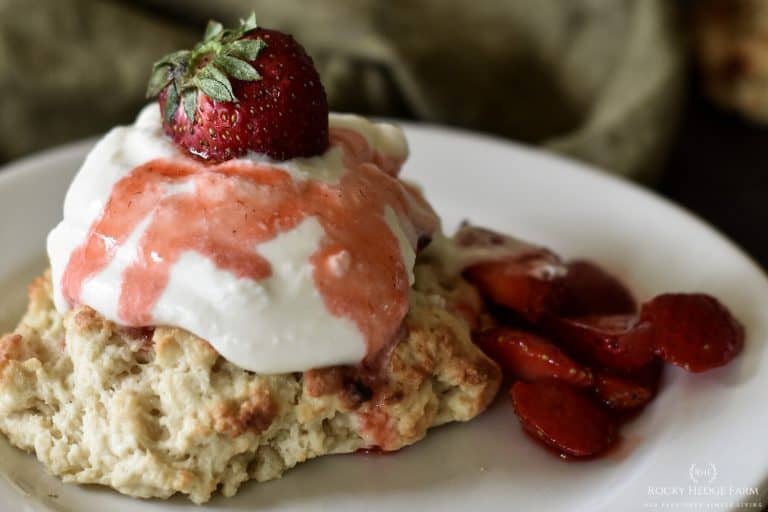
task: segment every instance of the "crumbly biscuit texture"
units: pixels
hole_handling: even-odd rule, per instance
[[[350,367],[336,367],[291,374],[259,375],[242,369],[221,358],[208,343],[179,328],[127,329],[116,326],[88,307],[79,307],[62,316],[53,307],[49,274],[31,284],[28,310],[16,330],[0,339],[0,430],[18,447],[34,453],[49,471],[68,482],[106,485],[131,496],[165,498],[181,492],[197,503],[206,502],[216,490],[231,497],[246,480],[266,481],[277,478],[298,463],[324,454],[343,453],[374,447],[392,451],[422,439],[429,427],[452,421],[467,421],[483,411],[493,398],[500,383],[500,370],[472,344],[464,314],[480,305],[474,290],[461,279],[442,280],[430,267],[420,266],[402,339],[374,372]]]

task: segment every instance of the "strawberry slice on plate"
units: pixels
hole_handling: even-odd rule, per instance
[[[557,310],[560,304],[563,283],[562,278],[562,263],[557,255],[546,249],[538,248],[531,249],[493,261],[482,262],[469,266],[465,273],[468,280],[476,286],[484,297],[497,304],[516,312],[531,321],[536,321],[546,314]]]
[[[743,348],[745,335],[744,328],[722,304],[713,297],[703,294],[663,294],[642,305],[641,318],[653,327],[654,344],[660,357],[668,362],[682,367],[691,372],[700,372],[724,365],[733,359]]]
[[[630,372],[638,370],[650,363],[654,357],[654,338],[650,324],[641,320],[637,315],[610,315],[608,316],[591,316],[572,318],[549,318],[546,323],[547,330],[553,338],[575,356],[596,366],[608,368],[621,372]]]
[[[661,381],[664,365],[663,361],[657,358],[639,370],[629,373],[619,373],[605,369],[595,370],[594,390],[603,403],[612,409],[621,410],[636,410],[648,404],[657,394]]]
[[[474,338],[475,343],[490,357],[496,361],[507,375],[527,381],[552,380],[558,380],[579,387],[588,387],[592,385],[593,379],[591,371],[577,363],[553,344],[541,337],[526,331],[504,327],[500,327],[476,334]]]
[[[601,406],[585,392],[563,383],[553,381],[545,382],[527,382],[519,381],[514,384],[510,393],[514,409],[524,429],[544,443],[564,454],[579,457],[597,455],[612,445],[616,438],[618,425],[616,420]]]
[[[631,293],[621,281],[594,263],[584,260],[575,260],[567,264],[567,272],[563,284],[563,295],[558,314],[564,316],[607,315],[629,314],[637,311],[637,305]]]

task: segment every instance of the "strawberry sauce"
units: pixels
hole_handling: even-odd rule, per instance
[[[330,135],[331,146],[341,149],[346,170],[337,183],[295,180],[288,172],[273,166],[237,160],[210,166],[186,157],[152,160],[138,167],[116,183],[101,216],[93,223],[83,244],[72,253],[62,279],[63,294],[70,305],[79,304],[83,283],[106,268],[137,227],[147,226],[139,240],[138,255],[123,272],[118,314],[122,323],[133,327],[153,324],[152,310],[168,284],[170,269],[185,251],[194,251],[209,258],[217,267],[242,278],[260,281],[271,275],[270,265],[258,252],[258,245],[294,228],[306,218],[315,217],[326,233],[312,258],[314,283],[331,315],[351,319],[365,338],[369,355],[374,354],[396,334],[408,309],[409,281],[398,240],[385,221],[385,209],[391,207],[414,251],[421,236],[429,236],[437,226],[437,218],[420,195],[396,178],[402,161],[374,152],[363,136],[352,130],[333,128]]]

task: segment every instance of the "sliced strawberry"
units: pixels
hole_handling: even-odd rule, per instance
[[[607,449],[615,441],[617,429],[616,421],[605,409],[584,393],[568,385],[554,381],[533,383],[519,381],[514,384],[511,390],[511,396],[514,408],[522,424],[523,428],[546,444],[565,454],[579,457],[595,455]]]
[[[472,265],[465,272],[466,278],[478,288],[483,296],[491,301],[514,311],[531,321],[536,321],[543,315],[557,310],[562,292],[562,277],[564,270],[558,256],[545,249],[536,248],[495,261],[488,261]]]
[[[563,316],[610,315],[635,313],[637,309],[636,303],[631,293],[619,280],[595,264],[584,260],[569,262],[567,274],[564,279],[563,299],[558,313]]]
[[[601,401],[611,408],[616,409],[634,409],[645,405],[651,400],[654,395],[653,389],[651,389],[630,378],[622,377],[610,373],[600,372],[595,375],[595,384],[594,389]]]
[[[701,372],[726,364],[736,356],[743,348],[745,334],[743,327],[722,304],[712,297],[704,294],[666,294],[658,296],[643,305],[641,315],[643,320],[653,326],[654,342],[660,357],[666,361],[692,372]]]
[[[654,358],[652,362],[639,370],[626,375],[633,381],[647,389],[651,392],[652,397],[656,395],[660,386],[664,367],[665,366],[664,361],[658,358]]]
[[[613,315],[609,316],[592,316],[573,318],[555,318],[547,320],[547,328],[556,341],[577,357],[596,365],[623,372],[631,372],[639,369],[650,363],[654,356],[654,341],[650,324],[643,322],[635,315]]]
[[[662,359],[654,358],[652,362],[639,370],[629,373],[618,374],[608,370],[596,371],[594,389],[599,398],[609,407],[615,410],[630,411],[637,410],[646,405],[656,396],[660,385],[664,366]]]
[[[542,338],[531,333],[519,330],[502,327],[476,334],[474,338],[475,342],[485,353],[499,364],[507,375],[528,381],[535,381],[552,379],[557,380],[581,387],[590,387],[593,381],[591,372],[574,361],[554,345]]]

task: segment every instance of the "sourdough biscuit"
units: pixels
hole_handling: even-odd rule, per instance
[[[452,421],[467,421],[483,411],[493,398],[500,383],[500,369],[471,343],[467,322],[459,311],[480,307],[475,291],[461,279],[441,280],[429,266],[417,266],[417,281],[403,335],[376,370],[348,367],[335,367],[281,375],[257,375],[225,361],[207,342],[179,328],[129,329],[116,326],[88,307],[80,307],[61,316],[53,307],[49,275],[37,279],[30,287],[28,310],[16,330],[0,339],[0,428],[15,446],[34,453],[47,469],[67,482],[107,485],[130,496],[166,498],[176,493],[186,493],[196,504],[206,502],[217,489],[231,497],[245,480],[273,480],[298,463],[325,454],[352,452],[362,448],[397,449],[422,439],[429,427]]]

